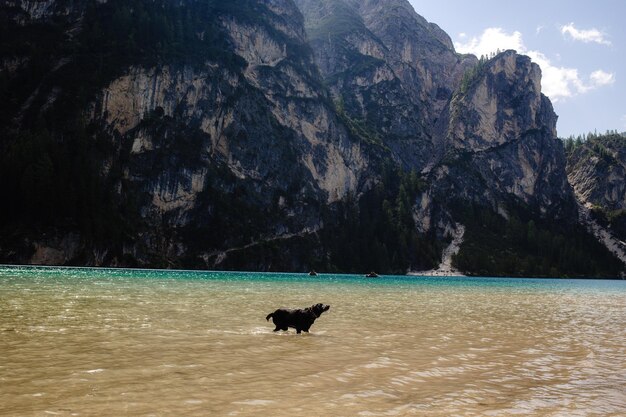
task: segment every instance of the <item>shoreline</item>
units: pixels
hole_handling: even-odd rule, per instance
[[[466,277],[468,276],[457,270],[441,269],[434,269],[436,270],[416,271],[411,271],[407,272],[406,276],[410,276],[417,277],[421,276],[426,277]]]
[[[441,262],[436,269],[421,271],[411,271],[407,272],[406,276],[415,276],[438,277],[446,276],[447,277],[466,277],[466,275],[452,266],[452,260],[453,256],[459,253],[461,245],[463,244],[463,239],[465,231],[464,224],[456,223],[450,234],[452,239],[449,245],[443,250]]]
[[[66,265],[44,265],[22,264],[0,264],[0,268],[53,269],[65,269],[86,270],[90,269],[99,270],[124,271],[138,271],[170,273],[168,272],[181,273],[189,272],[192,273],[217,273],[240,274],[275,274],[288,275],[297,274],[308,275],[308,272],[296,271],[262,271],[240,270],[219,270],[197,269],[173,269],[133,267],[88,266]],[[622,281],[626,280],[626,277],[590,277],[576,276],[572,277],[566,276],[557,277],[541,276],[500,276],[478,275],[467,275],[455,269],[435,269],[423,271],[409,271],[404,274],[397,275],[393,274],[380,274],[380,277],[390,276],[405,277],[449,277],[488,278],[527,279],[543,279],[566,280],[593,280]],[[357,273],[325,272],[318,272],[318,276],[331,275],[363,276],[363,274]]]

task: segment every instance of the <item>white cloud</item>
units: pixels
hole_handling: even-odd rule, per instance
[[[543,31],[544,27],[543,25],[539,25],[538,27],[537,25],[536,31],[536,35],[538,35]]]
[[[610,41],[606,39],[606,34],[594,28],[586,30],[582,30],[578,29],[574,26],[574,22],[561,27],[561,33],[564,35],[569,35],[572,39],[586,43],[596,43],[604,45],[611,45]]]
[[[455,49],[461,53],[471,53],[477,55],[488,55],[499,50],[513,49],[522,54],[527,55],[542,68],[542,91],[554,102],[588,92],[594,89],[615,83],[615,74],[599,70],[595,71],[586,79],[580,75],[578,69],[554,65],[546,55],[538,51],[528,50],[524,44],[522,34],[517,31],[509,34],[501,28],[486,28],[479,37],[473,37],[463,42],[455,42]]]
[[[487,55],[500,49],[501,50],[513,49],[519,51],[525,49],[522,40],[522,34],[516,31],[511,34],[507,34],[502,28],[495,27],[491,28],[487,28],[479,38],[474,37],[468,40],[464,43],[460,42],[455,42],[454,46],[457,51],[461,53],[471,53],[478,56],[483,55]]]
[[[610,85],[615,82],[615,75],[612,73],[608,73],[602,70],[598,70],[593,72],[590,76],[592,83],[597,86],[601,86]]]

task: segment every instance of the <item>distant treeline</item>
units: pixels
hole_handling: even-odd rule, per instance
[[[392,273],[403,274],[410,270],[424,270],[433,268],[439,263],[443,242],[438,242],[435,235],[418,233],[413,216],[412,208],[417,196],[427,187],[414,171],[408,173],[389,160],[382,162],[380,182],[357,200],[347,200],[325,210],[322,217],[326,226],[320,236],[322,242],[327,248],[330,255],[328,260],[318,260],[317,264],[313,264],[317,269],[348,272],[376,271],[382,273]]]
[[[619,133],[617,130],[606,130],[605,134],[599,134],[596,132],[590,132],[586,134],[575,135],[571,135],[566,138],[561,138],[565,146],[566,154],[569,154],[576,149],[585,143],[595,140],[595,139],[626,138],[626,132]]]
[[[454,212],[466,227],[465,240],[459,253],[453,259],[453,265],[463,271],[468,271],[474,275],[522,277],[619,277],[622,266],[621,262],[610,253],[580,225],[565,222],[543,220],[529,211],[519,208],[508,208],[508,220],[487,207],[458,202]]]

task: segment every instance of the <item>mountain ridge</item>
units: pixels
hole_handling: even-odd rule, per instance
[[[509,50],[487,61],[456,53],[447,34],[418,15],[407,1],[289,0],[242,1],[232,5],[220,2],[70,1],[42,2],[8,2],[3,8],[5,30],[18,34],[1,42],[3,163],[0,169],[0,187],[15,199],[2,209],[0,257],[4,262],[220,269],[377,271],[398,273],[437,266],[446,241],[460,221],[465,223],[468,242],[458,255],[465,272],[491,274],[618,274],[620,267],[610,254],[594,247],[599,260],[588,267],[567,268],[565,257],[584,252],[589,244],[578,238],[560,254],[542,258],[543,267],[496,266],[498,253],[478,268],[469,261],[480,228],[461,206],[474,207],[472,213],[492,212],[496,229],[517,220],[559,243],[562,236],[587,236],[577,219],[575,199],[566,177],[564,148],[556,137],[556,116],[548,99],[540,93],[540,69],[528,59]],[[506,249],[522,260],[537,256],[530,244],[520,244],[511,228],[511,244]]]

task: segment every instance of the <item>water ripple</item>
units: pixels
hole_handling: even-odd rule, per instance
[[[0,267],[0,415],[189,415],[285,416],[314,414],[380,416],[428,415],[475,416],[543,415],[556,416],[626,416],[626,287],[620,282],[452,279],[407,279],[403,277],[366,281],[357,277],[329,276],[313,279],[285,274],[258,275],[229,273],[108,270]],[[274,332],[264,315],[280,306],[302,307],[319,302],[330,304],[332,309],[317,320],[309,334]]]

